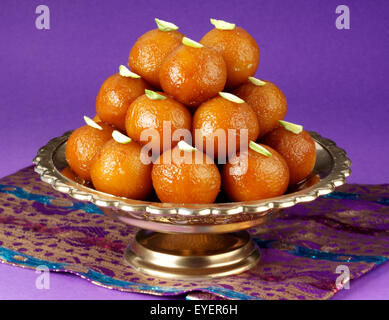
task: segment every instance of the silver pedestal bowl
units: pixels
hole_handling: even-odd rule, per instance
[[[133,243],[130,243],[124,254],[124,260],[137,270],[158,277],[180,279],[203,279],[224,276],[239,273],[249,269],[257,263],[260,258],[259,250],[245,230],[264,223],[270,218],[283,213],[282,209],[301,203],[315,200],[317,197],[331,193],[337,187],[345,183],[345,178],[349,176],[351,163],[344,150],[340,149],[334,142],[324,138],[314,132],[309,132],[315,142],[317,155],[315,167],[311,176],[282,196],[258,201],[238,202],[220,202],[206,205],[202,204],[188,205],[132,200],[100,192],[71,180],[64,176],[61,172],[67,165],[65,158],[65,146],[71,132],[67,132],[63,136],[55,138],[39,150],[34,160],[35,170],[44,182],[49,183],[54,189],[81,201],[91,202],[100,207],[106,215],[127,224],[140,228]]]

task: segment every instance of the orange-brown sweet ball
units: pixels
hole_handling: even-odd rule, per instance
[[[142,35],[135,43],[130,52],[128,62],[131,69],[136,73],[142,76],[147,81],[155,87],[160,89],[159,72],[162,62],[167,56],[172,51],[180,45],[183,35],[178,31],[162,31],[158,29],[153,29]]]
[[[314,141],[309,134],[304,130],[298,134],[289,131],[282,127],[278,127],[269,133],[263,138],[263,142],[279,152],[287,162],[290,172],[290,185],[293,185],[303,180],[309,176],[313,170],[316,160],[316,149]]]
[[[142,161],[141,152],[141,146],[133,141],[127,144],[120,144],[111,138],[103,147],[93,160],[91,167],[91,174],[92,182],[96,190],[117,196],[138,200],[146,199],[152,190],[151,174],[152,164],[147,164]]]
[[[141,78],[137,79],[123,76],[117,73],[107,78],[102,85],[98,93],[96,100],[96,109],[97,115],[102,121],[112,125],[123,131],[125,130],[125,116],[128,108],[133,101],[138,97],[143,94],[146,88],[149,88],[148,84]]]
[[[287,102],[285,97],[281,90],[276,85],[269,81],[265,81],[265,85],[256,85],[248,81],[235,90],[234,94],[246,101],[254,110],[257,114],[260,128],[261,128],[260,137],[263,136],[278,126],[278,121],[283,120],[287,112]]]
[[[65,168],[61,171],[61,174],[67,178],[72,181],[77,182],[77,177],[76,175],[70,167],[69,166]]]
[[[240,150],[241,147],[246,146],[250,140],[256,141],[260,131],[260,129],[256,115],[252,108],[246,103],[236,103],[219,96],[218,96],[202,104],[195,112],[193,116],[193,120],[192,129],[196,147],[202,150],[215,159],[224,159]],[[246,138],[242,130],[247,130]],[[213,145],[213,150],[209,148]]]
[[[140,143],[142,145],[148,144],[153,150],[158,149],[158,155],[165,150],[170,149],[176,145],[181,138],[179,130],[185,130],[190,134],[192,121],[190,112],[180,103],[161,92],[157,92],[166,98],[162,99],[151,100],[146,94],[139,97],[131,104],[127,112],[126,119],[126,129],[128,136]]]
[[[207,100],[215,96],[218,92],[222,91],[225,85],[227,75],[226,66],[222,56],[213,49],[205,47],[196,48],[185,45],[181,45],[167,56],[163,62],[160,71],[160,81],[163,91],[174,97],[178,101],[189,107],[195,107]]]
[[[282,195],[287,189],[289,182],[289,169],[283,157],[273,149],[265,145],[261,145],[273,154],[269,157],[250,149],[245,154],[240,153],[231,159],[222,169],[222,177],[223,189],[228,196],[233,201],[245,201],[266,199]]]
[[[68,164],[74,173],[79,177],[86,180],[91,180],[90,171],[91,163],[93,158],[100,150],[107,141],[111,139],[113,128],[107,124],[99,123],[103,130],[100,130],[86,125],[79,128],[74,131],[69,138],[66,145],[65,156]]]
[[[220,190],[221,182],[220,174],[217,167],[211,159],[200,151],[182,151],[176,146],[175,148],[164,152],[153,165],[152,174],[153,185],[157,195],[161,202],[171,203],[200,204],[214,203]]]
[[[259,49],[256,42],[247,31],[240,27],[236,27],[232,30],[221,30],[215,28],[211,30],[201,39],[200,43],[204,45],[215,49],[222,54],[227,66],[227,88],[233,88],[245,82],[249,76],[253,76],[256,72],[258,67],[260,55]]]

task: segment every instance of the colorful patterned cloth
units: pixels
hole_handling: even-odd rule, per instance
[[[262,256],[257,266],[239,275],[204,281],[184,281],[159,279],[138,273],[123,262],[123,251],[134,236],[135,228],[117,222],[104,215],[99,208],[92,204],[77,201],[55,191],[35,174],[31,166],[0,180],[0,258],[4,263],[31,268],[44,266],[53,271],[71,273],[91,281],[95,284],[124,291],[147,293],[157,295],[173,295],[188,294],[188,298],[195,299],[225,298],[230,299],[328,299],[337,292],[336,279],[341,275],[335,271],[341,265],[349,267],[351,279],[358,278],[389,258],[389,185],[345,185],[330,195],[318,199],[313,202],[298,205],[284,210],[280,217],[250,231],[261,250]]]

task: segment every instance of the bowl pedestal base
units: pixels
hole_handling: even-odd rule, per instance
[[[242,231],[233,233],[217,234],[193,234],[163,233],[144,230],[141,229],[136,235],[134,242],[128,246],[125,252],[125,261],[139,272],[145,273],[156,277],[181,280],[199,280],[225,276],[241,273],[256,265],[260,258],[260,253],[258,248],[252,240],[248,232]]]
[[[349,176],[351,163],[343,149],[338,148],[334,142],[324,138],[314,132],[309,132],[315,141],[316,151],[316,163],[311,177],[296,188],[291,188],[284,196],[256,201],[215,203],[210,205],[164,203],[127,199],[99,192],[74,180],[65,177],[61,172],[68,166],[65,154],[67,141],[72,132],[68,132],[63,135],[53,139],[38,151],[37,155],[34,159],[35,169],[43,181],[51,185],[54,189],[81,201],[90,202],[97,206],[107,215],[123,223],[143,229],[139,231],[134,241],[125,251],[125,260],[137,270],[157,277],[175,279],[206,279],[240,273],[256,265],[260,257],[260,253],[247,232],[243,231],[264,223],[269,219],[282,213],[281,209],[293,206],[299,203],[313,201],[318,197],[331,193],[337,187],[345,183],[345,179]]]

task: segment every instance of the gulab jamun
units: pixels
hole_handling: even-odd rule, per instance
[[[91,182],[90,180],[86,180],[76,175],[70,167],[71,166],[68,166],[62,170],[61,173],[64,176],[70,180],[79,184],[84,185],[82,186],[92,187]]]
[[[262,140],[264,143],[270,146],[282,155],[288,165],[290,173],[290,185],[293,185],[305,179],[310,175],[314,168],[316,160],[316,150],[315,143],[309,133],[304,130],[297,134],[288,130],[281,126],[268,133]]]
[[[260,137],[271,131],[273,129],[278,126],[278,121],[284,119],[287,112],[287,102],[285,97],[281,90],[276,85],[269,81],[263,81],[254,78],[252,82],[249,80],[234,91],[234,94],[246,101],[254,110],[256,112],[261,130]]]
[[[97,114],[93,117],[93,121],[98,122],[102,122],[98,115]]]
[[[95,157],[91,165],[91,176],[92,182],[96,190],[117,196],[138,200],[143,200],[151,193],[152,189],[151,174],[152,164],[144,163],[141,156],[142,150],[141,146],[134,141],[124,144],[116,142],[113,138],[105,143],[101,150]]]
[[[134,78],[122,76],[118,73],[107,78],[102,85],[98,93],[96,100],[96,112],[101,121],[108,123],[123,131],[125,130],[125,118],[127,110],[131,103],[138,97],[144,94],[145,89],[149,88],[149,85],[141,78]]]
[[[219,171],[213,160],[199,150],[189,151],[182,151],[178,144],[176,147],[163,153],[153,165],[152,176],[153,186],[160,201],[168,203],[203,204],[214,202],[220,190],[221,184],[221,179]]]
[[[171,31],[162,31],[158,29],[153,29],[142,35],[135,43],[130,52],[128,63],[131,69],[136,73],[140,75],[153,86],[160,89],[159,73],[161,65],[163,61],[171,51],[181,45],[181,41],[183,36],[180,32],[175,30]]]
[[[77,177],[76,175],[73,171],[68,165],[67,167],[62,170],[61,173],[61,174],[67,178],[72,181],[77,182]]]
[[[127,112],[126,119],[126,129],[128,136],[132,138],[142,145],[149,144],[148,139],[142,138],[142,133],[145,134],[147,129],[154,129],[149,132],[151,136],[151,148],[158,149],[158,155],[165,150],[170,149],[176,145],[180,139],[174,141],[176,130],[183,129],[190,133],[192,120],[191,115],[187,108],[172,98],[161,92],[155,92],[161,97],[156,99],[152,99],[146,94],[139,97],[131,104]]]
[[[226,87],[231,88],[235,87],[246,81],[249,76],[253,76],[256,72],[258,67],[260,55],[259,49],[256,42],[247,31],[240,27],[235,27],[231,30],[222,30],[215,28],[209,31],[200,41],[203,45],[216,49],[223,57],[226,63],[227,69],[227,78]]]
[[[225,85],[227,76],[226,65],[221,55],[216,50],[200,45],[202,47],[194,47],[183,44],[170,53],[163,62],[160,71],[160,83],[163,91],[172,96],[178,101],[189,107],[195,107],[215,96],[218,92],[222,91]]]
[[[102,130],[86,125],[79,128],[72,132],[66,144],[65,155],[67,163],[75,174],[79,177],[86,180],[91,180],[90,171],[91,163],[93,158],[100,150],[107,141],[111,139],[113,128],[106,124],[100,122],[98,125]]]
[[[234,157],[229,160],[227,164],[222,167],[222,182],[224,191],[232,201],[244,201],[259,200],[279,196],[285,193],[288,187],[289,181],[289,170],[286,162],[278,152],[271,148],[265,145],[258,145],[271,154],[265,155],[250,148],[245,153],[239,153]]]
[[[256,115],[254,111],[248,104],[243,101],[239,103],[233,102],[220,96],[218,96],[202,104],[195,112],[193,116],[193,120],[192,129],[196,147],[205,152],[216,161],[217,157],[222,160],[240,150],[241,147],[247,146],[250,140],[256,140],[259,134],[260,129]],[[246,138],[242,130],[247,130]],[[212,148],[212,140],[213,142],[213,151]],[[235,147],[233,144],[235,139]]]

